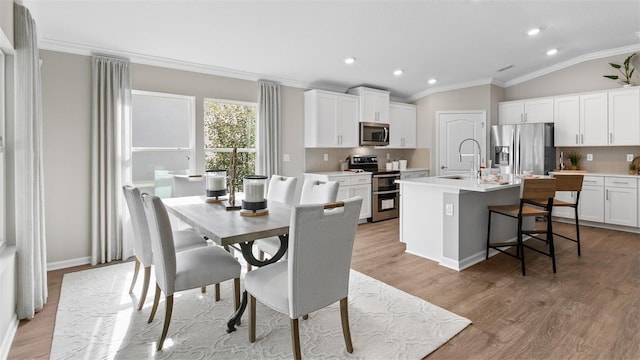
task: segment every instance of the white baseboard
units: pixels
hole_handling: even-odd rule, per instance
[[[90,264],[91,260],[90,256],[78,258],[61,261],[47,263],[47,271],[56,270],[66,268],[83,265]]]
[[[16,315],[14,314],[7,328],[4,336],[0,345],[0,359],[4,360],[8,358],[9,352],[18,327],[19,322]]]

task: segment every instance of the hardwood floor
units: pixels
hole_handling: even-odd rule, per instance
[[[352,263],[352,268],[471,320],[473,324],[430,355],[429,359],[639,359],[640,355],[640,251],[640,235],[581,226],[582,256],[578,257],[575,243],[556,238],[558,273],[552,274],[550,258],[527,250],[527,276],[522,278],[518,261],[501,254],[458,273],[436,263],[404,252],[404,245],[398,241],[398,219],[372,224],[359,225]],[[89,268],[87,266],[49,272],[49,302],[33,320],[21,322],[8,359],[48,359],[62,276],[64,273]],[[572,226],[554,222],[555,230],[573,234]]]

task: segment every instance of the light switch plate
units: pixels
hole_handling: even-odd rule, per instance
[[[283,162],[290,162],[290,154],[283,154]]]
[[[589,161],[593,161],[593,154],[587,154],[586,160]]]
[[[453,204],[446,204],[445,213],[449,216],[453,216]]]
[[[625,160],[629,161],[633,161],[634,155],[632,154],[627,154],[626,157],[627,159]]]
[[[324,154],[323,159],[325,160],[323,161],[328,161],[329,159],[329,158],[328,154]]]

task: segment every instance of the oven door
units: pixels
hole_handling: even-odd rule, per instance
[[[396,180],[400,180],[400,175],[395,173],[393,174],[378,174],[373,176],[373,192],[390,191],[399,190],[399,185],[395,183]]]
[[[396,218],[399,216],[399,190],[393,190],[391,191],[381,191],[373,193],[372,204],[372,222]]]

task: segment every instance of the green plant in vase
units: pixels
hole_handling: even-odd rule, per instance
[[[572,170],[576,170],[578,166],[580,159],[581,161],[582,156],[580,153],[576,152],[569,152],[567,155],[571,165],[570,169]]]
[[[638,174],[638,170],[635,163],[633,162],[632,161],[629,165],[629,174],[632,175],[636,175]]]

